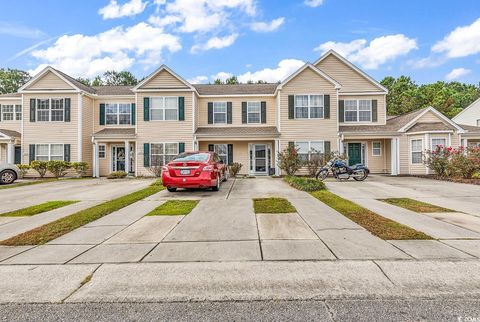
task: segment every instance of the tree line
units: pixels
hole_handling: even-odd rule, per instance
[[[408,76],[401,76],[397,78],[390,76],[385,77],[380,83],[388,89],[387,99],[387,115],[401,115],[422,108],[429,106],[433,106],[448,117],[452,117],[456,115],[466,107],[480,97],[480,83],[475,85],[455,81],[449,82],[439,81],[432,83],[419,85]],[[143,79],[138,79],[130,71],[108,71],[92,79],[84,78],[76,79],[87,86],[95,86],[110,85],[114,86],[125,85],[133,86],[139,83]],[[24,84],[32,78],[28,72],[16,69],[6,69],[0,68],[0,94],[15,92]],[[217,79],[212,83],[216,84],[239,84],[238,78],[234,75],[224,80]],[[261,84],[267,82],[259,80],[255,83]],[[252,80],[246,83],[254,83]]]

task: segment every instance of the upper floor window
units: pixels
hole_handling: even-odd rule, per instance
[[[150,120],[178,120],[178,115],[179,101],[178,97],[172,97],[166,96],[168,97],[154,97],[150,98]]]
[[[22,105],[15,105],[15,110],[16,120],[21,120],[22,118]]]
[[[64,107],[64,98],[53,98],[51,99],[37,99],[37,120],[46,122],[50,121],[55,122],[64,122],[64,116],[65,112]]]
[[[227,123],[227,102],[213,102],[213,120],[214,124],[223,124]]]
[[[1,116],[1,120],[6,121],[21,120],[21,105],[1,105],[0,108]]]
[[[422,153],[423,146],[422,148],[423,142],[423,140],[421,139],[414,139],[416,140],[411,140],[411,163],[414,164],[421,164],[422,162]]]
[[[372,122],[372,100],[344,100],[345,111],[344,118],[345,122]]]
[[[322,141],[306,141],[302,142],[295,142],[295,145],[298,150],[298,154],[301,160],[306,161],[311,160],[317,156],[324,153],[324,142]]]
[[[324,95],[295,95],[295,118],[300,119],[305,119],[324,118]]]
[[[63,161],[64,159],[64,145],[62,144],[37,144],[35,148],[36,153],[35,154],[35,159],[39,161],[45,161],[58,160]]]
[[[106,125],[131,125],[131,103],[119,103],[117,104],[105,104]]]
[[[259,102],[247,102],[247,123],[251,123],[255,124],[256,123],[261,123],[261,102],[257,101]]]

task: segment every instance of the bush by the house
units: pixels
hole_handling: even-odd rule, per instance
[[[451,147],[447,148],[440,146],[436,146],[435,150],[427,151],[425,153],[425,160],[427,167],[434,171],[438,176],[443,177],[448,176],[450,161],[453,149]]]
[[[243,164],[236,162],[234,162],[228,166],[228,168],[230,176],[235,177],[240,171],[243,166]]]
[[[311,178],[292,176],[288,176],[283,179],[289,184],[289,185],[299,190],[310,192],[315,191],[326,189],[324,182]]]
[[[334,155],[334,153],[312,153],[310,156],[310,160],[305,161],[304,164],[306,166],[308,173],[310,177],[315,177],[318,172]]]
[[[29,172],[27,171],[31,168],[30,165],[22,164],[18,164],[16,165],[19,170],[19,172],[20,178],[24,178],[24,176]]]
[[[71,166],[75,171],[79,177],[82,177],[86,175],[87,171],[89,168],[89,166],[87,162],[75,162],[71,164]]]
[[[289,176],[294,175],[302,166],[302,162],[298,154],[298,149],[293,146],[289,146],[281,152],[278,153],[278,160],[277,164],[279,168],[285,172]]]
[[[427,151],[425,154],[425,164],[439,176],[444,177],[451,177],[456,178],[471,179],[474,175],[480,171],[480,147],[463,147],[455,148],[438,146],[432,151]]]
[[[46,161],[41,161],[35,160],[31,162],[30,166],[33,170],[37,171],[41,179],[42,178],[45,176],[45,175],[48,169],[48,162]]]
[[[56,178],[62,177],[66,174],[68,169],[72,167],[71,166],[70,162],[57,160],[52,160],[47,162],[47,167],[48,171],[52,173]]]
[[[109,179],[118,179],[125,178],[127,175],[128,174],[124,171],[114,171],[116,172],[112,172],[106,177]]]

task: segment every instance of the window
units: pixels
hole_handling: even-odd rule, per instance
[[[109,125],[131,125],[131,104],[127,103],[119,103],[117,104],[105,104],[106,124]]]
[[[301,119],[316,118],[324,118],[324,99],[323,95],[295,95],[295,118]]]
[[[228,164],[228,145],[226,144],[215,144],[214,147],[214,151],[225,164]]]
[[[15,110],[16,120],[21,120],[22,118],[22,105],[15,105]]]
[[[227,123],[227,103],[225,102],[213,102],[213,122],[214,124],[218,124]]]
[[[150,145],[151,161],[151,165],[164,165],[173,160],[178,154],[178,143],[153,143]]]
[[[313,160],[311,159],[324,153],[324,142],[322,141],[307,141],[303,142],[295,142],[295,145],[298,150],[298,154],[300,159],[303,161]]]
[[[261,103],[259,102],[247,102],[247,123],[261,123]]]
[[[150,100],[150,120],[178,120],[178,97],[151,97]]]
[[[446,147],[446,138],[432,138],[431,141],[431,150],[435,150],[437,146]]]
[[[3,121],[9,121],[14,120],[14,105],[2,105],[1,108],[1,116]]]
[[[344,122],[371,122],[372,118],[372,100],[344,100]]]
[[[37,120],[46,122],[50,121],[55,122],[64,122],[64,99],[62,98],[60,99],[37,99]]]
[[[98,156],[101,160],[102,159],[106,158],[106,145],[102,144],[98,145]]]
[[[39,161],[45,161],[58,160],[63,161],[64,159],[64,145],[62,144],[38,144],[36,145],[35,154],[35,159]]]
[[[382,150],[381,142],[379,141],[377,142],[373,142],[372,145],[372,155],[375,156],[381,156],[381,148]]]
[[[422,150],[423,140],[419,139],[415,139],[417,140],[411,140],[411,163],[414,164],[421,164],[422,162]]]

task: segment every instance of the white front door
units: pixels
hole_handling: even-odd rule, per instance
[[[126,171],[125,166],[125,157],[126,159],[125,152],[125,146],[123,145],[113,145],[112,148],[111,161],[111,166],[112,172],[119,171]],[[132,153],[133,149],[133,145],[130,145],[130,167],[129,172],[132,173],[134,168],[134,153]]]
[[[250,174],[255,175],[268,175],[270,167],[271,161],[271,145],[267,144],[250,144]]]

